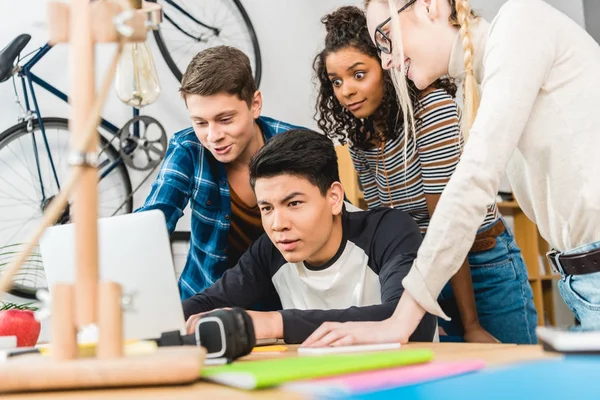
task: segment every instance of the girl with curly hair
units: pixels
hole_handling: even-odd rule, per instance
[[[459,110],[453,99],[457,88],[449,79],[439,79],[421,92],[408,81],[408,97],[415,114],[414,123],[405,124],[406,119],[399,106],[393,82],[389,74],[382,69],[376,48],[371,41],[363,11],[355,7],[342,7],[322,19],[327,31],[324,50],[316,56],[313,66],[319,85],[319,91],[315,117],[320,128],[333,140],[348,144],[352,160],[364,190],[365,200],[370,209],[380,206],[399,208],[412,216],[425,234],[441,194],[458,164],[463,143],[459,125]],[[451,336],[462,336],[470,342],[489,342],[497,340],[508,343],[536,343],[535,329],[537,316],[524,262],[512,235],[505,226],[496,205],[488,206],[485,219],[462,267],[440,295],[440,303],[446,313],[453,318],[450,322],[440,320],[440,326]]]

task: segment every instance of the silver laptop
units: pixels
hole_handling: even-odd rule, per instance
[[[99,255],[99,280],[104,281],[113,281],[121,284],[125,300],[129,300],[129,304],[123,313],[124,339],[143,339],[158,338],[162,332],[177,330],[185,334],[185,324],[182,306],[178,290],[168,234],[164,215],[159,209],[145,212],[98,219]],[[52,285],[61,282],[75,282],[75,254],[74,225],[70,224],[48,228],[40,241],[40,248],[47,281],[52,297]]]

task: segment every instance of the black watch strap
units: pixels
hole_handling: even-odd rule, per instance
[[[154,339],[159,347],[174,346],[193,345],[197,345],[196,339],[194,334],[182,335],[178,330],[174,330],[176,331],[163,332],[160,338]]]

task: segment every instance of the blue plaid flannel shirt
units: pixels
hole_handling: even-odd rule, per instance
[[[166,154],[157,177],[145,202],[136,212],[154,209],[160,209],[165,215],[169,234],[172,234],[188,202],[191,201],[191,237],[190,248],[184,269],[179,280],[179,287],[182,300],[202,291],[219,279],[228,267],[227,254],[231,207],[228,180],[224,166],[213,157],[201,144],[191,127],[174,134],[170,140]],[[271,118],[260,116],[257,122],[266,140],[278,134],[298,127]]]

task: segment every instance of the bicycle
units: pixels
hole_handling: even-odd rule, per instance
[[[30,71],[52,48],[48,44],[21,58],[20,54],[30,39],[30,35],[20,35],[0,52],[0,83],[12,78],[16,99],[23,112],[17,124],[0,133],[0,210],[11,210],[11,219],[0,218],[0,270],[18,250],[18,242],[41,217],[43,212],[60,188],[60,182],[67,172],[68,122],[65,118],[42,117],[34,90],[34,83],[67,103],[68,96]],[[256,34],[246,11],[239,0],[218,0],[187,3],[183,0],[148,0],[160,3],[163,8],[163,22],[159,30],[152,31],[160,52],[172,73],[180,80],[184,69],[195,54],[204,48],[222,44],[234,45],[249,54],[258,87],[261,77],[261,56]],[[132,196],[159,165],[166,151],[167,141],[165,129],[152,117],[139,115],[139,110],[133,108],[133,118],[120,128],[104,119],[100,121],[99,176],[99,217],[132,212]],[[27,267],[23,268],[10,293],[22,297],[35,299],[36,290],[45,286],[41,255],[33,254]],[[148,174],[136,188],[132,189],[127,167],[137,170],[149,170]],[[24,107],[20,102],[15,83],[15,75],[21,78]],[[68,207],[56,224],[68,223],[70,211]],[[214,11],[209,5],[222,6]],[[29,61],[21,65],[20,61],[29,57]],[[21,184],[15,186],[15,181],[21,179]],[[117,138],[119,146],[112,144]],[[19,174],[19,166],[25,167]],[[21,151],[22,159],[16,155]],[[50,130],[55,135],[47,135]],[[30,214],[22,212],[28,209]]]
[[[22,64],[20,54],[30,40],[31,35],[21,34],[0,52],[0,83],[12,78],[16,101],[22,111],[17,124],[0,133],[0,208],[3,212],[0,218],[0,267],[7,264],[10,258],[18,252],[19,244],[39,221],[50,202],[60,189],[61,181],[66,178],[68,170],[68,145],[69,131],[67,118],[42,117],[33,83],[68,103],[68,96],[30,71],[53,47],[47,44],[22,58],[31,58]],[[132,212],[134,194],[164,158],[167,146],[166,132],[160,123],[150,116],[139,115],[139,109],[133,108],[133,118],[120,128],[105,119],[100,120],[101,133],[98,154],[98,189],[99,217],[105,217]],[[40,254],[33,254],[27,265],[16,279],[11,294],[33,299],[38,288],[46,287]],[[133,191],[127,167],[149,173]],[[56,223],[67,224],[70,219],[70,204]],[[21,79],[24,106],[17,91],[16,77]]]
[[[208,0],[185,2],[185,0],[148,0],[161,4],[163,11],[163,21],[159,29],[153,32],[158,47],[167,65],[178,81],[181,81],[182,75],[193,56],[203,49],[221,44],[233,45],[243,51],[249,56],[253,69],[257,88],[260,84],[262,71],[261,55],[257,37],[249,17],[240,0]],[[212,10],[211,6],[215,6],[217,10]]]

